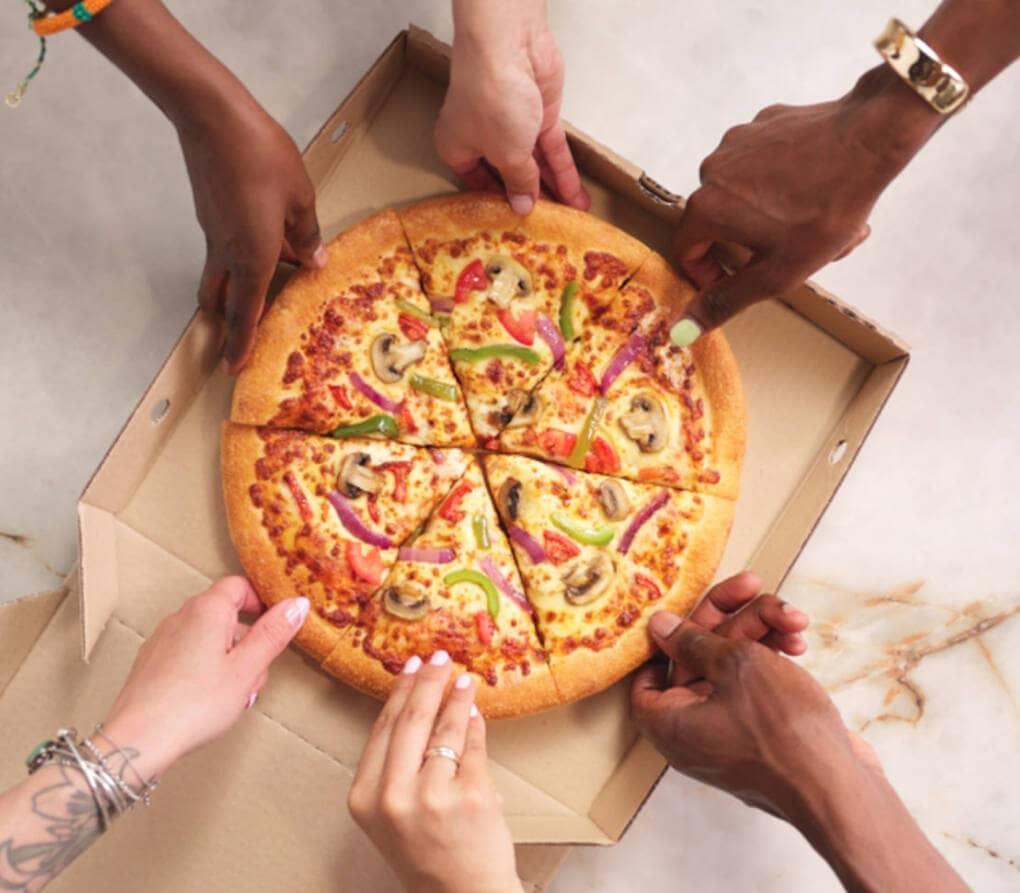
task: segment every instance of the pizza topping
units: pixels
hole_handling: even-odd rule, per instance
[[[586,527],[574,521],[562,512],[555,511],[550,514],[550,519],[554,526],[578,542],[589,545],[598,546],[604,546],[610,543],[617,531],[614,525],[605,525],[601,527]]]
[[[453,524],[458,524],[465,516],[465,512],[459,507],[464,498],[471,490],[473,485],[468,481],[461,481],[453,490],[449,495],[437,513],[439,517]]]
[[[657,583],[649,577],[641,573],[635,573],[634,578],[634,586],[644,593],[649,601],[653,601],[661,598],[662,594],[661,590]]]
[[[615,521],[623,520],[631,512],[631,507],[623,487],[617,480],[605,480],[598,486],[598,496],[600,504],[608,520]]]
[[[401,344],[395,334],[385,333],[376,337],[371,346],[370,355],[373,371],[380,380],[387,383],[399,381],[410,366],[421,361],[426,354],[427,346],[423,341],[412,341]]]
[[[576,297],[580,287],[575,280],[567,283],[562,292],[559,313],[559,326],[563,339],[568,342],[574,341],[577,337],[573,320],[573,310]]]
[[[414,433],[418,430],[415,422],[405,401],[401,401],[397,409],[397,423],[400,430],[406,433]]]
[[[430,306],[435,313],[442,314],[451,314],[454,308],[454,300],[449,298],[441,297],[429,297]],[[439,319],[440,324],[443,324],[443,319]]]
[[[506,330],[516,341],[529,346],[533,344],[536,330],[537,312],[534,308],[523,308],[518,315],[514,316],[511,309],[501,309],[497,315],[500,322]]]
[[[443,584],[449,587],[459,583],[469,583],[481,588],[486,596],[488,613],[494,618],[498,616],[499,610],[499,594],[492,580],[480,571],[469,568],[462,568],[444,575]]]
[[[490,614],[485,610],[480,610],[474,614],[476,629],[479,640],[484,647],[491,647],[494,633],[496,629],[495,624]]]
[[[456,385],[414,373],[409,381],[412,388],[427,394],[437,399],[452,402],[458,401],[459,394]]]
[[[476,348],[453,348],[449,353],[451,359],[455,361],[473,363],[495,358],[504,358],[517,359],[529,366],[537,365],[540,359],[538,353],[533,349],[519,345],[498,343]]]
[[[401,619],[410,620],[417,620],[422,618],[429,612],[429,597],[423,588],[409,581],[396,585],[387,587],[383,590],[382,597],[384,608],[391,614]]]
[[[396,421],[392,416],[384,414],[376,414],[358,423],[338,427],[328,435],[334,438],[361,437],[374,433],[379,433],[391,438],[398,436],[399,430]]]
[[[600,386],[600,391],[602,395],[606,394],[613,383],[630,363],[645,349],[646,343],[644,337],[638,333],[634,333],[622,347],[615,354],[604,372]]]
[[[387,412],[392,413],[398,413],[401,405],[397,402],[388,398],[377,391],[356,372],[351,372],[349,375],[350,382],[356,390],[372,402]]]
[[[508,533],[510,540],[525,551],[532,563],[539,564],[547,560],[547,556],[541,544],[524,529],[516,525],[508,525]]]
[[[589,413],[584,422],[580,433],[572,449],[566,459],[567,464],[575,468],[581,467],[587,454],[593,436],[606,405],[606,399],[600,396],[596,398]]]
[[[284,480],[290,490],[299,510],[300,515],[304,521],[310,522],[314,517],[306,496],[292,471],[287,471],[284,476]]]
[[[508,477],[502,483],[497,493],[496,504],[498,509],[505,519],[509,521],[516,521],[519,516],[522,493],[522,485],[516,478]]]
[[[366,452],[354,452],[347,455],[342,462],[337,481],[337,490],[348,499],[356,499],[363,493],[378,494],[382,489],[384,482],[381,476],[370,467],[371,457]]]
[[[439,321],[433,316],[424,310],[418,307],[409,301],[402,299],[397,299],[395,303],[398,309],[404,313],[414,317],[423,322],[429,327],[435,327],[439,325]]]
[[[571,470],[563,466],[554,464],[549,466],[552,470],[561,476],[568,486],[575,486],[577,483],[577,477]]]
[[[610,443],[602,437],[597,436],[592,440],[590,453],[585,457],[584,466],[585,470],[598,473],[609,474],[619,472],[621,467],[620,459]]]
[[[527,427],[537,423],[543,408],[543,402],[534,394],[529,394],[524,390],[514,388],[507,395],[505,409],[510,416],[507,427],[512,428]]]
[[[653,393],[645,391],[639,393],[632,398],[628,412],[620,417],[619,422],[628,438],[635,442],[643,453],[658,452],[665,448],[668,438],[665,410],[661,401]]]
[[[515,587],[502,573],[499,568],[491,558],[485,557],[480,560],[479,565],[488,578],[492,580],[499,592],[534,617],[534,608],[524,594]]]
[[[429,323],[415,316],[405,313],[398,314],[398,325],[402,333],[412,342],[419,341],[425,341],[428,335]]]
[[[501,308],[507,308],[514,298],[527,296],[531,291],[531,275],[522,265],[512,258],[504,255],[498,255],[491,258],[485,266],[485,271],[490,281],[487,298]]]
[[[379,472],[389,472],[393,474],[394,478],[394,486],[393,497],[396,502],[401,503],[405,503],[407,496],[407,484],[412,465],[411,461],[390,461],[382,463],[378,466]]]
[[[594,601],[606,592],[609,587],[614,571],[613,559],[601,552],[587,558],[579,559],[567,568],[561,578],[564,584],[564,594],[567,601],[575,605],[585,605]]]
[[[455,550],[451,548],[437,548],[404,546],[398,550],[398,559],[402,561],[420,562],[434,564],[446,564],[452,562],[455,557]]]
[[[344,386],[340,385],[329,385],[329,390],[336,401],[343,409],[352,410],[352,404]]]
[[[472,528],[477,548],[480,550],[488,550],[491,545],[487,519],[484,515],[474,515],[472,519]]]
[[[355,577],[374,586],[378,586],[381,582],[384,568],[383,561],[378,549],[374,548],[363,549],[360,543],[348,541],[345,546],[345,557]]]
[[[545,530],[542,535],[546,554],[551,562],[558,565],[580,554],[580,548],[561,534],[554,531]]]
[[[663,507],[669,500],[669,491],[663,490],[639,510],[624,533],[618,546],[618,550],[622,553],[626,553],[629,549],[640,528],[650,519],[652,515]]]
[[[383,549],[388,549],[392,547],[392,543],[389,537],[369,530],[360,519],[348,500],[340,493],[334,490],[329,493],[327,497],[335,509],[342,524],[351,535],[368,544]]]
[[[547,429],[538,436],[538,440],[543,449],[552,457],[565,459],[573,450],[577,442],[577,435],[557,429]]]
[[[590,397],[594,396],[598,387],[597,383],[593,374],[588,366],[581,362],[575,362],[572,373],[567,380],[567,384],[570,389],[581,396]]]
[[[558,369],[563,367],[565,352],[565,345],[563,337],[553,322],[544,314],[540,314],[536,323],[538,332],[549,347],[554,359],[554,367]]]
[[[454,299],[454,303],[462,303],[467,301],[472,291],[484,289],[489,286],[489,280],[486,274],[486,269],[481,260],[477,259],[467,265],[461,272],[456,282]],[[438,309],[434,300],[432,309]]]

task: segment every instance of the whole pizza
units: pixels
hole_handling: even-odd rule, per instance
[[[525,219],[513,213],[499,196],[467,192],[376,214],[334,239],[325,269],[295,274],[261,322],[251,360],[236,382],[231,412],[222,434],[222,477],[231,537],[254,586],[267,604],[304,594],[314,607],[295,641],[330,673],[379,698],[385,698],[407,659],[445,649],[459,668],[478,676],[477,706],[490,718],[541,711],[604,690],[652,655],[645,621],[657,609],[689,613],[714,575],[729,533],[745,444],[745,409],[737,366],[722,333],[712,331],[684,350],[670,343],[669,326],[694,293],[661,256],[597,217],[542,200]]]

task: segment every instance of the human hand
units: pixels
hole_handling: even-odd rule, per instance
[[[474,681],[468,673],[458,677],[441,709],[451,670],[449,656],[440,650],[425,666],[417,656],[408,660],[374,726],[359,763],[347,800],[352,815],[380,850],[409,890],[484,893],[520,892],[511,837],[501,812],[502,801],[488,776],[484,720],[474,706]],[[448,746],[461,755],[459,765],[439,755],[424,759],[425,752],[438,746]]]
[[[546,22],[544,1],[524,0],[511,5],[463,0],[454,3],[455,32],[449,88],[435,128],[436,150],[443,160],[471,189],[500,189],[492,168],[501,176],[513,211],[528,214],[539,194],[540,180],[562,202],[585,211],[591,203],[579,177],[560,118],[564,73],[563,59]]]
[[[250,707],[267,680],[269,664],[283,651],[302,624],[308,612],[308,599],[286,599],[264,612],[250,628],[238,621],[239,612],[257,614],[263,608],[246,578],[226,577],[213,584],[208,590],[185,601],[179,610],[164,619],[141,647],[125,683],[110,710],[104,728],[110,739],[139,753],[134,763],[145,777],[158,776],[183,755],[225,732],[235,723],[246,707]]]
[[[264,310],[267,290],[280,259],[321,269],[327,258],[316,215],[314,190],[293,141],[265,111],[246,95],[225,114],[205,116],[200,124],[189,122],[177,127],[192,187],[197,216],[206,237],[207,256],[198,291],[198,300],[203,309],[226,320],[224,361],[228,371],[237,372],[247,360],[254,342],[255,330]]]
[[[701,163],[701,187],[691,195],[675,236],[674,251],[678,261],[701,291],[673,332],[673,340],[685,347],[703,331],[715,327],[754,302],[790,291],[823,266],[850,253],[871,232],[866,222],[878,197],[938,126],[940,116],[925,105],[889,70],[882,67],[864,76],[850,93],[835,101],[806,106],[773,105],[759,112],[752,122],[727,131],[718,147]],[[708,251],[717,240],[738,243],[753,252],[749,264],[729,278]]]

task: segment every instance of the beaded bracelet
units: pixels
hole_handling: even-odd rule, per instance
[[[68,9],[56,14],[49,14],[43,5],[35,0],[24,0],[29,7],[28,26],[39,38],[39,52],[34,66],[11,93],[7,94],[5,101],[9,107],[16,108],[22,100],[30,82],[40,70],[46,55],[46,37],[77,26],[91,20],[108,6],[113,0],[80,0]]]

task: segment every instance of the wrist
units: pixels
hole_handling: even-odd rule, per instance
[[[487,59],[498,58],[519,50],[527,51],[536,36],[548,30],[545,0],[515,0],[512,14],[508,13],[506,6],[485,0],[453,0],[454,30],[453,52],[456,56],[464,54],[477,58]]]
[[[132,766],[145,781],[161,778],[177,759],[177,755],[167,740],[167,736],[158,734],[153,722],[143,717],[134,717],[127,713],[114,713],[109,719],[102,723],[103,737],[97,736],[93,738],[102,751],[114,745],[130,754]]]

